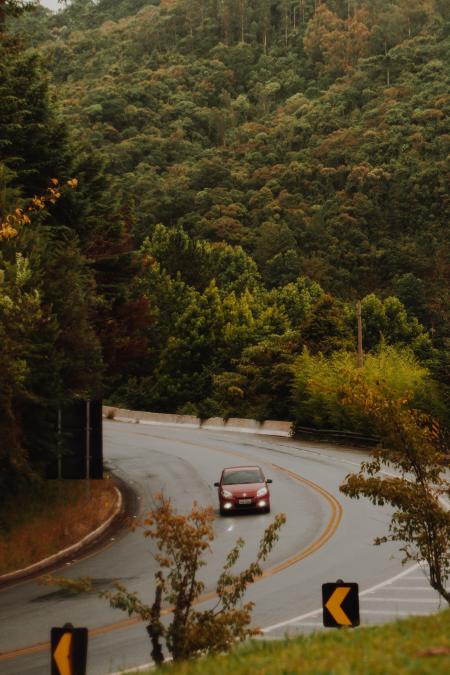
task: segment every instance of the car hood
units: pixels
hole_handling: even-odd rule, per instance
[[[254,496],[258,490],[266,485],[263,483],[254,483],[250,484],[223,485],[221,489],[231,492],[235,496],[243,496],[245,492],[246,496]]]

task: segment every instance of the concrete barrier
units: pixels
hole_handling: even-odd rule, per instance
[[[293,432],[293,426],[292,422],[286,421],[277,421],[267,420],[262,423],[262,425],[260,433],[287,436],[291,436]]]
[[[219,430],[280,436],[292,436],[292,422],[270,420],[259,422],[255,420],[240,418],[231,418],[227,420],[217,417],[201,420],[195,416],[127,410],[103,405],[103,417],[125,422],[158,425],[181,426],[209,430]]]
[[[200,420],[194,416],[181,415],[173,414],[155,413],[144,411],[135,411],[126,409],[122,409],[110,406],[103,406],[103,417],[120,421],[160,425],[182,425],[196,428],[200,428]]]
[[[255,420],[240,418],[229,418],[225,424],[225,429],[230,431],[234,431],[250,433],[261,433],[262,427],[262,423]],[[206,424],[209,423],[207,419]]]

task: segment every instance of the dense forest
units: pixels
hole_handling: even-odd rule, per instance
[[[450,211],[450,4],[445,0],[64,0],[56,14],[34,3],[0,0],[0,281],[1,461],[10,477],[37,471],[53,451],[51,431],[55,404],[73,397],[101,396],[112,404],[151,410],[211,415],[293,419],[300,425],[368,430],[368,422],[343,411],[330,386],[356,367],[356,301],[361,299],[366,377],[386,380],[395,390],[413,392],[416,404],[448,426],[449,359],[448,226]],[[29,416],[34,405],[42,414]],[[315,378],[324,388],[310,386]]]

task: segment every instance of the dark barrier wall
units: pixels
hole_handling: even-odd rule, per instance
[[[94,401],[76,400],[70,404],[60,408],[56,423],[56,448],[55,459],[49,468],[48,478],[79,479],[84,479],[88,477],[92,479],[101,479],[103,475],[102,413],[102,402],[98,400]]]

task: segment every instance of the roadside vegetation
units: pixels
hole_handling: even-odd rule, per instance
[[[450,661],[450,610],[445,610],[436,615],[424,617],[416,617],[376,627],[362,627],[358,629],[333,629],[308,636],[278,641],[250,642],[236,648],[228,655],[211,656],[194,661],[168,664],[159,669],[147,670],[147,675],[157,672],[169,675],[247,675],[252,672],[261,675],[349,675],[353,673],[368,675],[406,674],[435,675],[447,675]]]
[[[200,569],[206,565],[206,555],[211,552],[211,543],[214,539],[214,509],[210,506],[205,508],[194,502],[190,513],[186,515],[177,513],[170,500],[161,494],[156,496],[156,504],[143,520],[144,536],[153,539],[158,547],[154,557],[159,566],[154,579],[155,599],[151,606],[143,603],[136,593],[130,591],[119,582],[113,582],[113,589],[97,591],[89,577],[73,579],[46,577],[43,583],[56,584],[74,593],[86,592],[93,593],[109,601],[111,607],[127,612],[129,616],[136,616],[146,623],[145,627],[151,642],[151,658],[157,665],[162,663],[166,649],[175,661],[185,660],[206,654],[227,652],[238,642],[258,634],[258,629],[250,627],[253,602],[244,602],[245,591],[263,572],[261,565],[267,558],[279,538],[279,531],[287,519],[284,514],[278,514],[264,532],[259,544],[255,561],[239,572],[234,571],[245,543],[240,537],[227,556],[213,592],[204,595],[205,585],[198,577]],[[195,605],[207,599],[214,603],[210,608],[197,610]],[[168,624],[161,622],[162,616],[169,614],[171,618]]]
[[[393,508],[388,533],[373,542],[378,545],[390,541],[399,542],[404,561],[427,562],[427,573],[430,584],[450,606],[450,481],[447,467],[448,455],[443,453],[432,430],[429,417],[410,405],[414,394],[395,391],[382,380],[370,385],[362,374],[355,372],[348,384],[340,389],[339,393],[345,405],[372,421],[375,430],[380,436],[382,444],[362,464],[358,473],[349,474],[340,488],[343,493],[352,498],[367,497],[376,505],[390,504]]]
[[[104,522],[112,513],[117,503],[117,495],[112,480],[106,478],[100,481],[91,481],[88,488],[84,481],[73,481],[67,480],[62,483],[55,481],[36,482],[26,495],[10,501],[1,510],[6,524],[0,532],[0,575],[20,569],[39,561],[77,542]]]
[[[429,372],[414,355],[408,347],[396,347],[382,344],[377,351],[365,355],[362,368],[358,368],[354,354],[347,351],[335,351],[327,357],[321,353],[311,354],[306,348],[293,365],[294,382],[292,392],[295,414],[294,431],[297,426],[307,426],[318,429],[331,429],[352,431],[380,436],[380,429],[367,407],[362,396],[356,401],[343,396],[343,391],[350,391],[354,382],[365,384],[368,392],[374,392],[384,387],[386,401],[391,400],[402,400],[405,408],[422,410],[424,424],[427,415],[427,422],[430,432],[432,415],[439,417],[439,411],[444,415],[437,385],[430,376]]]

